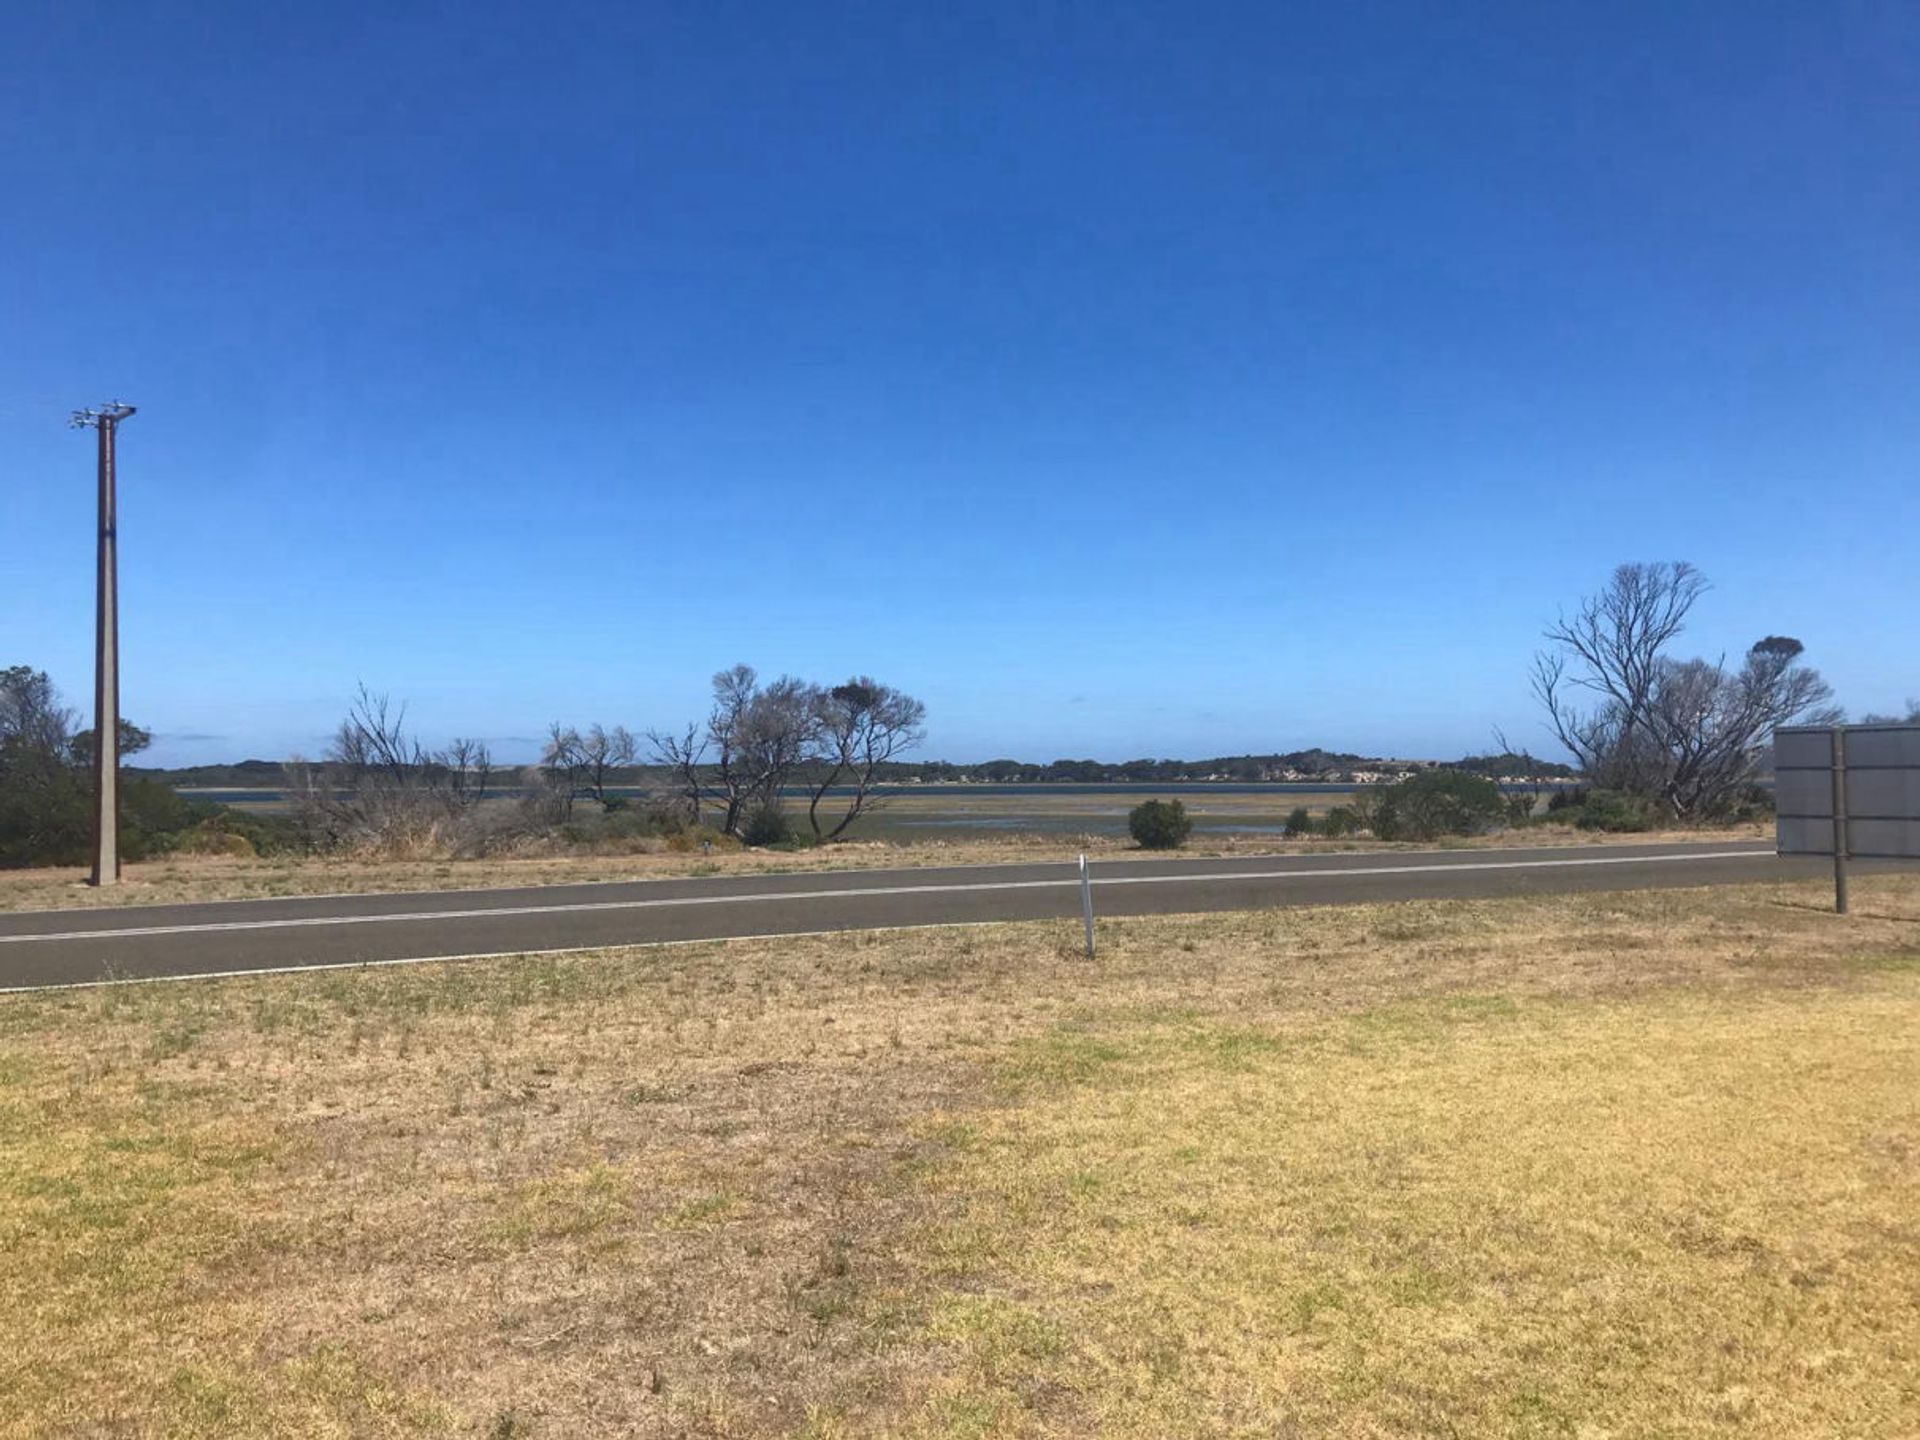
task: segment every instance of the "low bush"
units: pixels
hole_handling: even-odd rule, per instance
[[[1174,849],[1183,845],[1191,833],[1192,823],[1181,800],[1176,799],[1169,801],[1149,800],[1134,808],[1129,815],[1129,831],[1136,842],[1144,849]]]
[[[1320,820],[1320,833],[1329,838],[1345,838],[1356,834],[1363,828],[1360,814],[1352,806],[1332,806]]]
[[[1299,838],[1312,835],[1316,828],[1313,816],[1305,806],[1292,809],[1285,822],[1284,833],[1287,838]]]
[[[178,854],[235,858],[255,858],[259,853],[252,842],[244,835],[219,827],[216,822],[205,822],[183,832],[178,836],[174,849]]]
[[[756,810],[748,816],[740,831],[741,842],[750,847],[769,847],[791,842],[794,832],[790,817],[777,805],[767,805]]]
[[[1631,833],[1647,831],[1655,827],[1656,817],[1651,806],[1641,798],[1614,791],[1594,790],[1587,793],[1577,811],[1574,821],[1576,827],[1585,830],[1613,833]]]
[[[667,849],[676,853],[688,853],[709,849],[737,850],[741,847],[739,841],[708,825],[683,825],[666,834]]]
[[[1453,769],[1424,770],[1373,792],[1372,831],[1382,840],[1432,840],[1444,836],[1485,834],[1508,819],[1508,805],[1497,783],[1486,777]]]

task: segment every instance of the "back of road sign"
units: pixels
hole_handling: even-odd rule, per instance
[[[1782,854],[1835,854],[1837,832],[1845,832],[1845,853],[1856,858],[1920,858],[1920,725],[1841,725],[1837,744],[1834,727],[1783,727],[1775,732],[1777,851]],[[1835,825],[1835,798],[1840,798],[1842,823]],[[1835,783],[1836,758],[1840,764],[1841,785]]]

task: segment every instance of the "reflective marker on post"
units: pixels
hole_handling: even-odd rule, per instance
[[[1086,954],[1089,959],[1095,956],[1094,917],[1089,867],[1086,855],[1082,853],[1079,858]]]

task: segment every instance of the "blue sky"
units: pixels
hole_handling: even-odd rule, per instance
[[[1707,654],[1794,633],[1856,712],[1920,693],[1920,12],[1902,4],[1416,5],[93,5],[12,5],[0,81],[0,660],[46,667],[77,701],[90,696],[92,451],[65,413],[114,395],[141,405],[122,442],[125,703],[168,763],[316,751],[359,680],[407,699],[428,738],[476,732],[518,757],[553,718],[662,727],[699,712],[707,675],[737,660],[826,679],[867,670],[929,702],[931,756],[1187,755],[1329,746],[1428,756],[1486,747],[1494,727],[1542,744],[1524,673],[1541,625],[1624,559],[1690,558],[1715,582],[1689,639]]]

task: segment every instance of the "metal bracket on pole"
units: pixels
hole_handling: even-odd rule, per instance
[[[1847,808],[1846,741],[1844,727],[1836,723],[1831,730],[1831,754],[1835,909],[1837,914],[1847,914],[1849,908],[1848,885],[1848,858],[1850,839]]]
[[[1079,855],[1079,868],[1085,939],[1086,957],[1092,959],[1095,955],[1094,915],[1089,866],[1086,854]]]

